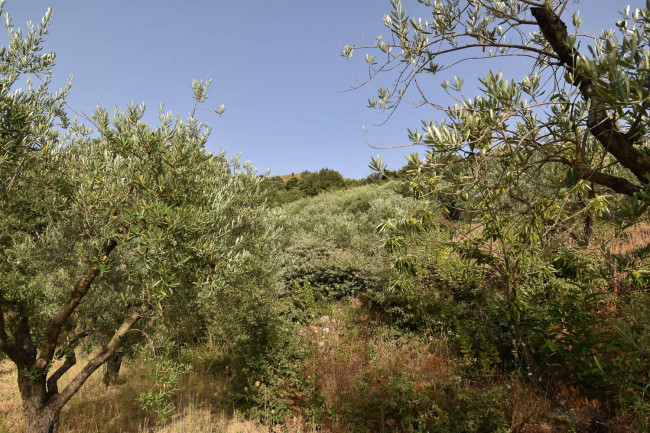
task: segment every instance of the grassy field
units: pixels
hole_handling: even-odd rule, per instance
[[[137,432],[174,433],[202,433],[206,432],[243,433],[268,432],[268,428],[261,427],[251,422],[241,419],[233,409],[220,404],[223,382],[210,375],[190,374],[185,376],[176,399],[177,412],[165,423],[158,423],[155,417],[143,410],[136,399],[139,393],[147,390],[152,384],[148,374],[146,364],[137,360],[125,365],[122,378],[117,386],[108,388],[101,383],[100,374],[94,375],[62,412],[60,431],[68,433],[133,433]],[[8,361],[2,361],[0,365],[0,433],[25,433],[19,392],[16,383],[15,367]],[[66,375],[68,381],[80,368],[73,369]],[[62,384],[67,383],[64,376]]]

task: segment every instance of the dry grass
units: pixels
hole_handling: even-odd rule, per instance
[[[359,394],[359,389],[363,389],[369,394],[382,395],[382,389],[393,378],[402,376],[411,378],[416,396],[447,386],[458,378],[461,360],[454,352],[444,336],[418,337],[399,337],[389,332],[370,332],[381,329],[368,325],[368,319],[358,304],[355,313],[341,309],[335,310],[330,319],[311,326],[305,330],[310,338],[314,349],[306,365],[306,375],[314,378],[318,383],[325,407],[330,415],[324,422],[323,433],[341,433],[350,431],[352,426],[342,420],[341,408],[351,405],[369,409],[366,394]],[[497,374],[490,386],[507,388],[504,401],[494,403],[501,407],[513,433],[548,433],[565,431],[558,422],[554,406],[535,385],[523,380]],[[397,421],[388,419],[383,427],[387,431],[399,431]],[[455,384],[460,392],[473,386],[464,380]],[[376,416],[368,411],[367,416]]]
[[[645,222],[641,222],[627,229],[610,241],[608,245],[612,253],[621,254],[625,254],[631,252],[636,249],[646,247],[650,242],[650,222],[646,221]]]
[[[546,399],[540,396],[537,389],[531,384],[518,381],[514,383],[509,394],[509,409],[508,418],[510,422],[510,431],[514,433],[551,433],[557,430],[551,425],[543,418],[550,418],[549,414],[552,412],[552,404]]]
[[[415,395],[424,395],[442,386],[448,386],[459,373],[459,361],[444,337],[401,337],[371,325],[361,305],[336,308],[331,317],[324,317],[303,331],[309,336],[313,350],[304,365],[304,374],[316,382],[322,399],[325,418],[321,433],[348,432],[351,427],[341,417],[346,407],[370,408],[367,398],[359,389],[376,396],[383,392],[380,388],[394,377],[404,377],[413,382]],[[201,369],[199,359],[195,370],[184,376],[175,399],[176,411],[166,424],[159,423],[152,414],[142,410],[135,398],[153,385],[146,364],[138,360],[124,364],[121,384],[107,389],[100,381],[101,374],[95,374],[62,411],[60,433],[261,433],[270,431],[268,426],[260,426],[243,418],[222,399],[227,389],[227,380]],[[502,400],[494,403],[501,407],[512,432],[527,433],[546,433],[563,431],[551,403],[540,394],[538,388],[525,381],[495,376],[494,382],[487,386],[507,387]],[[0,365],[0,433],[25,433],[14,365],[4,360]],[[273,432],[315,432],[301,416],[301,409],[297,407],[295,417],[283,426],[276,426]],[[574,419],[588,419],[590,406],[582,400],[571,406]],[[61,380],[62,387],[77,373],[81,366],[77,366]],[[396,421],[387,418],[385,428],[390,429]],[[459,393],[471,384],[458,382]]]
[[[99,372],[92,376],[79,392],[62,411],[60,433],[209,433],[261,433],[269,430],[244,420],[240,419],[232,409],[225,407],[221,398],[225,388],[224,381],[211,375],[195,372],[188,374],[183,378],[175,402],[177,411],[166,424],[159,424],[153,415],[142,410],[136,398],[140,393],[148,390],[152,385],[145,363],[137,361],[124,365],[121,384],[107,389],[101,382]],[[17,389],[15,368],[11,362],[5,360],[0,363],[0,433],[24,433],[24,426],[20,397]],[[84,364],[73,368],[60,382],[64,387]]]
[[[22,409],[20,397],[16,382],[16,377],[15,368],[11,362],[7,360],[0,362],[0,433],[21,432],[24,430],[24,424],[22,416]]]
[[[420,340],[407,343],[399,342],[389,336],[353,335],[353,338],[346,337],[341,338],[338,330],[332,330],[326,335],[320,329],[318,348],[308,363],[309,374],[319,378],[324,399],[328,406],[336,406],[340,399],[350,395],[353,383],[362,375],[367,374],[390,377],[403,372],[408,372],[418,376],[424,382],[439,381],[444,379],[451,371],[446,359],[434,353],[429,345]]]
[[[398,341],[393,335],[370,332],[366,322],[368,318],[363,314],[350,321],[350,311],[339,309],[333,313],[332,318],[311,326],[305,330],[310,338],[314,348],[311,356],[306,363],[306,375],[313,378],[318,382],[325,406],[336,414],[343,406],[353,404],[357,400],[362,401],[368,396],[356,394],[359,382],[369,378],[379,384],[393,376],[407,373],[423,383],[441,382],[449,373],[451,368],[447,361],[451,355],[447,350],[446,344],[438,340],[413,339]],[[335,417],[325,421],[324,431],[333,433],[350,431],[351,426],[339,421]]]
[[[300,179],[302,175],[302,173],[293,173],[289,174],[281,175],[278,176],[282,181],[287,182],[290,178],[294,177]]]

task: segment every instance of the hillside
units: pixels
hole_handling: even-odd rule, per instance
[[[585,431],[603,411],[595,399],[580,397],[569,370],[565,370],[562,403],[550,398],[515,367],[510,335],[499,312],[491,307],[491,289],[480,268],[470,268],[465,258],[447,244],[450,235],[466,223],[447,223],[442,212],[395,192],[399,185],[391,182],[353,187],[297,200],[279,207],[275,217],[283,226],[279,255],[269,259],[282,275],[277,299],[268,299],[263,322],[233,321],[241,314],[263,319],[246,305],[232,306],[218,322],[230,318],[230,325],[216,329],[209,341],[185,347],[180,358],[192,368],[171,383],[172,390],[165,399],[171,411],[163,418],[138,405],[138,398],[170,378],[151,376],[150,363],[141,355],[124,362],[119,381],[107,388],[97,376],[63,412],[61,432],[179,431],[228,432],[266,431],[262,425],[275,425],[275,431],[320,431],[324,432],[375,431],[534,431],[538,432]],[[22,421],[12,368],[5,360],[1,372],[3,417],[0,422],[5,431],[21,432]],[[620,253],[645,245],[648,224],[611,238],[603,225],[594,235]],[[413,223],[412,214],[431,226],[428,230],[409,233],[414,248],[405,253],[390,249],[397,233],[390,228]],[[579,314],[597,315],[601,322],[611,316],[616,298]],[[265,348],[257,346],[255,335],[260,324],[267,332]],[[608,420],[609,425],[625,426],[634,421],[624,416]],[[568,239],[563,254],[582,250]],[[624,288],[620,275],[613,274],[608,282]],[[591,249],[593,261],[603,260],[602,253]],[[566,328],[567,334],[583,328]],[[565,344],[560,335],[555,344]]]
[[[285,182],[289,179],[293,177],[300,179],[302,175],[302,173],[290,173],[292,174],[288,174],[276,176]]]
[[[349,132],[355,121],[331,81],[341,75],[325,69],[327,40],[379,6],[373,2],[258,2],[252,26],[231,17],[251,17],[240,2],[202,2],[201,8],[164,8],[140,1],[125,14],[92,1],[60,8],[70,18],[53,41],[80,40],[91,48],[63,43],[62,57],[47,49],[52,9],[20,30],[0,2],[7,34],[0,52],[0,433],[320,432],[325,433],[650,433],[650,9],[650,1],[599,22],[591,12],[607,12],[614,2],[590,0],[588,14],[579,14],[579,0],[392,0],[378,10],[384,34],[343,45],[339,60],[362,63],[361,76],[350,90],[374,87],[366,105],[382,113],[382,133],[367,140]],[[217,141],[208,122],[226,114],[226,105],[207,101],[212,79],[189,81],[188,101],[174,103],[185,115],[132,103],[107,109],[95,102],[123,95],[116,87],[138,78],[137,93],[174,89],[162,76],[189,76],[184,67],[215,72],[220,94],[238,99],[233,115],[219,124]],[[355,181],[330,168],[274,177],[258,173],[254,163],[215,146],[222,141],[242,147],[266,167],[265,157],[311,167],[317,161],[359,172],[373,172]],[[55,87],[71,53],[81,67],[92,65],[95,85],[73,94],[71,81]],[[369,147],[414,148],[403,167],[392,167],[379,155],[366,162],[353,159],[364,140]],[[391,135],[405,113],[409,124],[401,140]],[[7,2],[24,13],[40,2]],[[97,31],[98,17],[122,27]],[[406,104],[420,111],[422,121],[402,109]],[[92,112],[75,106],[80,100],[92,101]],[[139,72],[115,74],[128,66]]]

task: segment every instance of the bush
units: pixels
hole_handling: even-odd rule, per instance
[[[286,241],[282,258],[283,277],[285,288],[301,287],[300,291],[310,288],[317,302],[336,300],[356,295],[372,289],[379,289],[385,282],[387,265],[385,252],[379,248],[380,235],[377,231],[377,226],[389,218],[401,218],[418,209],[419,205],[414,200],[403,197],[394,191],[394,184],[367,185],[342,191],[332,192],[286,205],[282,209],[285,216]]]
[[[382,284],[382,269],[379,263],[356,251],[337,249],[330,244],[316,243],[310,239],[293,246],[284,255],[283,277],[286,286],[312,290],[314,298],[317,302],[338,300],[348,297],[353,297],[369,289],[376,288]]]
[[[289,244],[306,239],[312,239],[317,242],[331,242],[335,248],[353,249],[367,253],[378,253],[378,240],[377,227],[389,219],[405,218],[420,209],[423,205],[410,198],[404,197],[395,191],[397,185],[393,183],[365,185],[345,190],[327,193],[285,205],[282,209],[286,215],[285,223]]]

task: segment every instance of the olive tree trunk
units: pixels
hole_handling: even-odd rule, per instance
[[[45,377],[30,377],[26,376],[26,372],[18,370],[18,384],[22,399],[24,413],[26,421],[26,432],[31,433],[56,433],[58,429],[60,412],[62,407],[52,400],[46,389]]]
[[[115,354],[105,362],[105,369],[102,381],[108,387],[116,385],[118,381],[123,357],[121,354]]]

